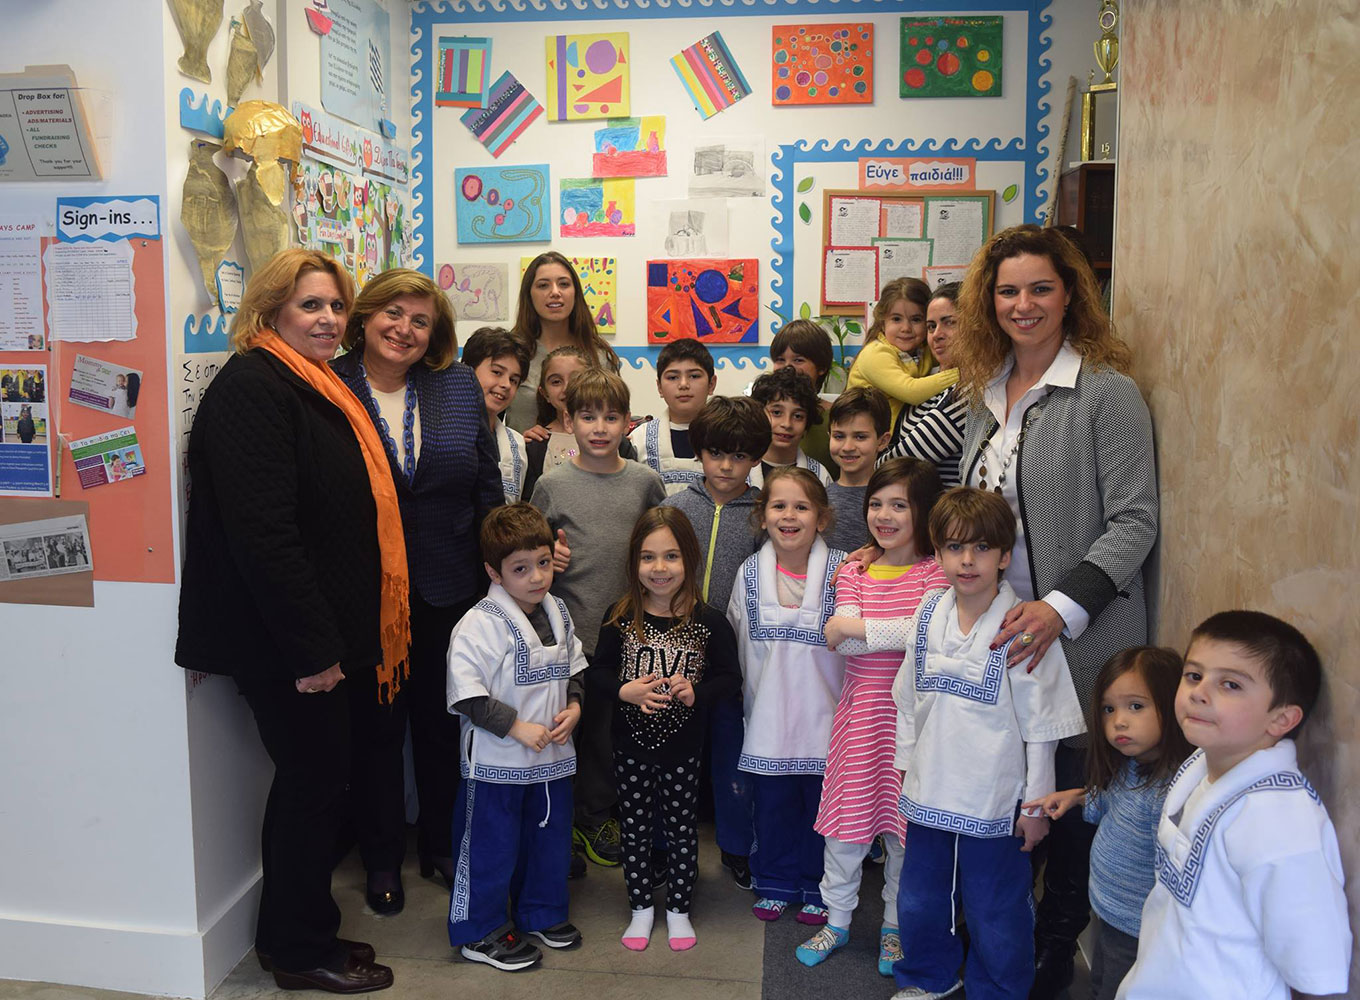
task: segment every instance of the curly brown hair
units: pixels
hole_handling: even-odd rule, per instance
[[[992,236],[974,257],[963,282],[958,299],[958,332],[952,349],[960,372],[959,388],[970,400],[979,400],[988,382],[995,377],[1013,347],[997,321],[994,297],[998,269],[1002,261],[1026,254],[1047,258],[1071,298],[1062,322],[1066,342],[1081,354],[1086,364],[1107,367],[1127,374],[1133,357],[1126,343],[1118,337],[1111,320],[1102,307],[1101,294],[1092,271],[1081,251],[1061,232],[1029,224],[1012,227]]]

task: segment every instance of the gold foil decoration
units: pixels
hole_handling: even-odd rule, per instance
[[[257,53],[257,73],[261,83],[263,70],[272,56],[275,46],[275,34],[272,26],[264,14],[262,0],[251,0],[241,15]]]
[[[213,154],[221,148],[216,144],[195,140],[191,142],[189,168],[184,182],[181,210],[181,220],[196,250],[205,287],[213,301],[217,300],[216,271],[235,238],[238,226],[234,197],[229,180],[213,161]]]
[[[268,101],[254,100],[240,103],[224,122],[224,148],[228,153],[238,151],[254,160],[258,171],[258,187],[276,209],[281,206],[289,180],[288,169],[278,161],[286,159],[295,163],[301,159],[302,137],[300,122],[282,106]]]
[[[232,25],[230,51],[227,64],[227,81],[226,90],[229,105],[237,105],[246,87],[259,73],[257,50],[243,22],[233,20]]]
[[[236,191],[244,244],[253,270],[258,270],[278,252],[289,246],[289,215],[281,206],[271,201],[260,180],[261,164],[257,162],[252,164],[244,178],[236,183]]]
[[[223,18],[223,0],[169,0],[170,10],[185,49],[178,61],[178,67],[185,75],[209,84],[212,80],[211,71],[206,61],[206,49],[219,28]]]

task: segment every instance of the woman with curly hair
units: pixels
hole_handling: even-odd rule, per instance
[[[1006,615],[996,646],[1016,636],[1010,663],[1033,669],[1053,643],[1059,642],[1085,710],[1101,665],[1117,651],[1147,642],[1148,610],[1142,570],[1158,534],[1158,507],[1152,427],[1147,407],[1128,371],[1132,355],[1102,308],[1099,288],[1081,251],[1059,231],[1024,224],[995,234],[974,257],[958,299],[959,329],[953,352],[960,371],[959,390],[969,404],[961,470],[964,483],[1001,493],[1018,517],[1019,532],[1006,578],[1022,601]],[[1056,997],[1071,980],[1076,937],[1088,920],[1087,887],[1091,826],[1063,818],[1048,835],[1043,897],[1036,920],[1036,982],[1030,999]],[[1056,754],[1057,788],[1082,784],[1082,737],[1061,743]]]

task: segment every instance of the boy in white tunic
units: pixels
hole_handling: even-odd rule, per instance
[[[1176,701],[1176,717],[1189,741],[1200,748],[1182,766],[1169,789],[1157,833],[1157,881],[1144,906],[1137,959],[1116,996],[1128,1000],[1289,1000],[1291,988],[1316,996],[1346,992],[1352,941],[1336,834],[1325,807],[1298,768],[1293,737],[1318,698],[1321,676],[1319,658],[1308,640],[1289,624],[1257,611],[1227,611],[1211,616],[1193,632]]]
[[[642,423],[628,436],[637,453],[637,459],[660,475],[669,497],[703,481],[703,468],[697,452],[689,438],[689,425],[703,409],[716,386],[714,361],[708,348],[695,338],[682,338],[667,343],[657,357],[657,388],[666,406],[665,415]]]
[[[994,650],[988,647],[1017,598],[1002,576],[1015,541],[1015,517],[999,494],[958,487],[940,497],[929,517],[930,537],[950,589],[926,596],[909,623],[905,660],[893,686],[898,712],[896,766],[905,772],[899,809],[908,822],[897,899],[903,957],[893,965],[899,1000],[946,997],[965,985],[969,1000],[1026,1000],[1034,977],[1030,850],[1047,834],[1049,821],[1041,815],[1018,814],[1019,803],[1054,789],[1054,751],[1058,740],[1084,732],[1083,715],[1061,650],[1055,643],[1032,671],[1006,669],[1008,644]],[[956,926],[956,894],[961,897],[971,941],[963,982],[956,975],[964,957]]]
[[[450,941],[467,959],[512,972],[537,963],[542,954],[520,935],[529,934],[553,949],[579,944],[580,934],[567,920],[567,886],[573,807],[571,781],[576,762],[570,736],[581,715],[581,674],[587,663],[564,603],[547,592],[553,580],[552,532],[544,516],[528,503],[516,503],[493,510],[482,523],[481,547],[492,583],[488,595],[461,619],[451,635],[447,661],[447,704],[464,718],[460,751],[462,778],[455,807],[453,836],[457,854],[448,925]]]

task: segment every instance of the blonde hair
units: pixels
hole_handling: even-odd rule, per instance
[[[240,355],[250,350],[256,337],[265,329],[272,329],[279,310],[292,296],[297,283],[304,274],[314,271],[325,272],[335,279],[347,314],[354,303],[355,288],[353,279],[337,260],[317,251],[289,247],[279,252],[254,273],[247,285],[230,331],[230,345]]]
[[[397,298],[403,296],[429,297],[433,303],[434,317],[427,350],[421,361],[432,370],[438,371],[448,367],[457,357],[457,342],[453,307],[436,283],[421,272],[405,268],[394,268],[382,273],[369,282],[357,295],[341,342],[345,350],[362,349],[365,321]]]
[[[979,401],[988,382],[995,377],[1013,348],[996,317],[994,294],[1000,262],[1025,254],[1046,257],[1071,297],[1062,321],[1066,342],[1083,356],[1084,363],[1127,373],[1131,363],[1131,352],[1115,330],[1101,303],[1101,295],[1090,267],[1080,249],[1058,230],[1028,224],[1008,228],[990,238],[974,257],[960,289],[957,304],[958,331],[952,349],[960,374],[959,387],[968,399]]]

